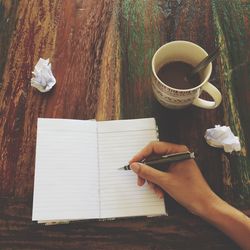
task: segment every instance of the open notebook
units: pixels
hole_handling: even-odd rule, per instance
[[[52,119],[39,118],[37,131],[36,159],[33,204],[33,212],[32,219],[39,222],[54,221],[64,221],[88,219],[113,218],[117,217],[162,215],[166,214],[164,200],[159,198],[145,185],[139,188],[136,183],[136,175],[131,171],[126,171],[118,170],[118,168],[127,165],[132,156],[136,153],[150,141],[157,140],[158,135],[155,120],[151,118],[128,120],[102,121],[88,120]]]

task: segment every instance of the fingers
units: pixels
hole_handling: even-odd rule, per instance
[[[129,163],[139,161],[146,158],[152,154],[157,154],[162,155],[166,154],[177,153],[181,152],[188,151],[188,149],[186,146],[182,145],[174,144],[166,142],[165,142],[154,141],[150,143],[139,152],[131,159]]]
[[[154,191],[157,196],[161,199],[164,197],[164,193],[162,189],[153,183],[149,181],[147,181],[150,188]],[[137,182],[138,186],[140,186],[144,185],[145,181],[145,179],[141,176],[138,175]],[[136,164],[138,163],[134,163],[132,168],[132,166],[131,165],[132,170],[134,168],[136,168],[135,165]],[[154,174],[156,173],[151,173],[151,175]],[[145,174],[145,169],[144,172]]]
[[[148,184],[150,188],[154,191],[157,196],[161,199],[164,197],[164,193],[162,189],[156,185],[148,181]]]
[[[160,186],[166,179],[168,175],[167,173],[154,169],[144,164],[139,163],[135,162],[137,163],[132,163],[130,167],[140,178],[145,179],[149,181],[159,185]],[[140,179],[140,183],[142,183],[141,181]]]
[[[145,179],[144,179],[139,176],[137,176],[137,185],[139,186],[143,186],[145,182]]]

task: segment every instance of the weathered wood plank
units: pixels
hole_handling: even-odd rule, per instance
[[[225,249],[234,250],[239,249],[236,245],[221,233],[198,218],[193,216],[178,216],[151,218],[143,218],[120,219],[108,221],[101,221],[89,220],[72,223],[67,225],[45,226],[36,224],[31,222],[29,214],[31,213],[31,204],[29,200],[21,199],[6,199],[3,206],[1,201],[0,210],[0,234],[1,232],[0,245],[0,249],[84,249],[94,250],[99,249],[144,249],[148,250],[157,249],[199,250],[202,249]],[[4,217],[1,216],[4,212]]]
[[[236,154],[228,155],[223,155],[224,188],[226,197],[237,206],[242,207],[249,207],[250,203],[250,157],[249,153],[250,145],[250,135],[249,131],[250,125],[250,83],[250,66],[249,39],[250,39],[248,22],[250,15],[250,5],[244,1],[236,0],[238,1],[213,1],[213,12],[216,34],[217,43],[222,44],[221,62],[220,60],[219,74],[223,96],[223,102],[224,116],[223,120],[225,124],[230,126],[233,132],[240,137],[242,148],[241,152]]]
[[[159,127],[160,137],[163,140],[186,144],[192,149],[199,154],[198,162],[209,183],[217,193],[222,193],[222,176],[221,151],[213,149],[206,144],[203,137],[206,129],[222,122],[222,107],[215,110],[203,110],[192,107],[181,111],[174,111],[163,108],[157,103],[152,95],[151,84],[151,60],[154,53],[160,46],[167,42],[174,40],[188,40],[196,43],[203,47],[209,52],[215,47],[213,32],[212,13],[210,1],[168,1],[123,1],[121,7],[120,20],[122,55],[121,110],[122,117],[128,118],[148,116],[156,116]],[[219,83],[215,70],[212,76],[212,82],[218,87]],[[214,69],[218,65],[214,62]]]
[[[161,139],[186,144],[199,155],[197,160],[207,180],[214,190],[223,197],[223,191],[228,200],[242,207],[248,206],[249,164],[249,82],[249,54],[243,52],[249,50],[250,27],[249,22],[250,12],[249,1],[177,0],[126,0],[122,1],[110,0],[56,0],[32,1],[24,0],[16,1],[0,0],[0,78],[2,82],[0,93],[0,228],[0,249],[7,249],[179,249],[218,249],[239,249],[221,233],[200,220],[181,211],[182,215],[165,218],[136,218],[102,222],[96,221],[84,221],[71,224],[48,227],[37,225],[31,221],[36,129],[36,117],[54,117],[80,119],[90,119],[95,118],[99,120],[155,116],[159,125]],[[153,97],[151,87],[151,59],[156,49],[164,43],[178,39],[190,40],[200,45],[209,52],[219,43],[223,44],[225,49],[220,58],[213,63],[213,73],[210,80],[224,93],[223,105],[215,110],[203,110],[193,107],[178,111],[168,110],[159,105]],[[229,124],[235,132],[240,134],[244,149],[240,155],[229,155],[220,150],[209,147],[203,139],[205,130],[217,124]],[[31,72],[39,57],[51,58],[53,71],[58,83],[51,92],[42,95],[30,86]],[[177,205],[166,203],[176,215]],[[230,99],[224,98],[229,93]],[[241,83],[234,86],[234,82]],[[229,75],[225,73],[232,70]]]
[[[151,60],[154,53],[161,44],[162,43],[159,29],[160,15],[160,9],[156,1],[134,1],[127,0],[121,1],[120,8],[119,22],[121,45],[122,61],[121,84],[121,117],[126,118],[145,117],[152,116],[152,102],[151,77]]]
[[[8,51],[9,46],[13,31],[14,31],[16,23],[16,19],[17,5],[18,7],[17,1],[12,1],[12,4],[10,1],[6,0],[2,2],[0,2],[0,89],[2,86],[2,80],[5,64],[7,59]]]
[[[209,184],[210,184],[214,191],[220,194],[222,193],[222,167],[220,159],[221,152],[220,150],[216,150],[207,145],[204,139],[204,135],[207,128],[211,128],[216,124],[221,124],[222,110],[222,106],[214,110],[206,110],[193,107],[178,111],[165,109],[156,104],[154,112],[158,119],[161,138],[167,141],[171,141],[177,143],[185,144],[197,153],[197,161]],[[162,3],[162,11],[165,15],[165,19],[161,25],[161,30],[165,30],[165,34],[166,42],[177,40],[187,40],[195,43],[202,47],[209,52],[215,47],[214,38],[211,3],[210,1],[199,1],[169,1]],[[217,63],[213,62],[213,72],[210,80],[216,87],[220,88],[216,73]]]
[[[50,57],[53,53],[55,38],[55,31],[57,16],[58,1],[43,2],[33,1],[33,4],[28,4],[28,0],[27,1],[13,2],[13,8],[17,8],[16,14],[10,22],[16,21],[15,29],[10,40],[8,51],[8,57],[5,64],[3,77],[2,88],[0,94],[1,111],[0,130],[0,157],[1,155],[0,176],[0,193],[5,195],[9,194],[14,195],[23,195],[28,193],[32,194],[32,183],[34,167],[34,151],[36,127],[36,119],[40,110],[40,105],[44,98],[34,91],[30,86],[31,72],[39,56],[45,57]],[[6,11],[12,7],[9,1],[3,2]]]
[[[111,18],[107,31],[105,42],[102,55],[102,59],[100,73],[100,85],[98,93],[98,100],[96,115],[96,120],[104,120],[119,119],[121,116],[120,112],[121,110],[121,104],[120,100],[121,92],[120,80],[121,76],[121,61],[122,61],[120,37],[119,28],[119,19],[121,8],[118,1],[114,1],[114,4],[110,5],[108,12],[110,14]]]
[[[1,168],[1,193],[19,196],[31,195],[33,187],[34,161],[35,151],[36,123],[37,117],[54,117],[84,119],[94,118],[96,113],[100,75],[100,68],[102,53],[106,32],[110,18],[110,7],[113,1],[90,1],[85,4],[81,1],[46,1],[42,2],[34,1],[30,5],[25,1],[20,1],[17,12],[18,17],[15,33],[11,41],[3,78],[3,88],[0,94],[2,117],[0,124]],[[40,93],[30,86],[31,73],[39,57],[51,58],[53,70],[58,83],[51,92],[45,95]]]

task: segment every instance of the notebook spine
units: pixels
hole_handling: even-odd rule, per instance
[[[157,124],[155,129],[156,131],[156,140],[159,141],[159,129]]]

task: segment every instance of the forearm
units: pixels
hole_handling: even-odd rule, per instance
[[[146,180],[160,187],[164,190],[178,202],[187,208],[190,212],[199,216],[208,221],[222,231],[240,245],[242,248],[250,250],[250,219],[242,213],[219,198],[211,189],[206,182],[199,168],[194,160],[187,160],[170,165],[167,172],[159,171],[141,163],[135,163],[153,154],[161,155],[179,152],[184,152],[188,150],[185,146],[162,142],[153,142],[147,146],[131,159],[130,163],[135,162],[131,165],[131,169],[138,175],[139,186],[143,185]]]
[[[241,212],[222,200],[218,197],[215,202],[211,203],[201,216],[203,218],[208,221],[222,231],[231,238],[244,249],[250,249],[250,218]]]

